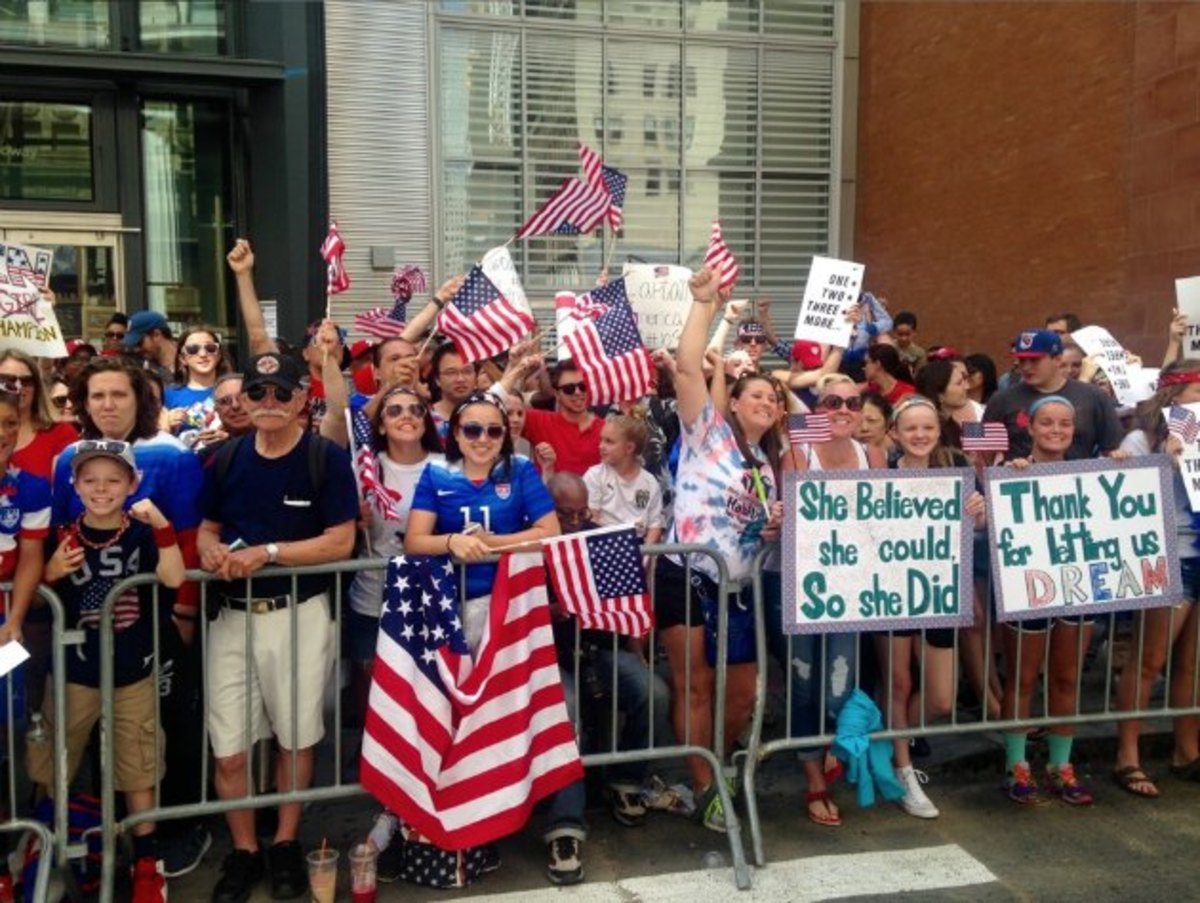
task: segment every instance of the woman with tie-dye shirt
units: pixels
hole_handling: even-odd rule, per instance
[[[692,304],[678,344],[675,384],[682,446],[678,469],[671,543],[700,543],[725,560],[731,580],[744,585],[750,580],[752,563],[763,542],[778,538],[783,506],[774,500],[780,443],[775,429],[780,407],[770,380],[752,373],[739,379],[730,389],[727,411],[716,410],[704,379],[702,363],[709,327],[728,295],[718,291],[718,278],[706,268],[691,279]],[[661,558],[655,572],[656,623],[669,660],[673,686],[673,724],[678,742],[699,746],[712,746],[716,614],[719,600],[719,573],[713,559],[705,555]],[[754,700],[755,676],[752,605],[747,595],[730,597],[728,674],[724,729],[725,753],[747,725]],[[725,817],[710,766],[697,757],[688,760],[698,801],[697,812],[707,827],[723,832]]]

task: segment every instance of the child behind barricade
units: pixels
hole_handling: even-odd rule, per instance
[[[185,568],[174,529],[151,500],[143,499],[124,512],[125,501],[137,490],[138,477],[131,446],[125,442],[101,439],[76,442],[71,463],[74,486],[85,509],[73,525],[60,529],[57,545],[45,566],[44,578],[63,602],[67,629],[85,628],[83,643],[66,651],[66,713],[68,784],[74,777],[100,713],[100,616],[104,601],[114,586],[133,575],[154,573],[162,585],[177,589],[184,580]],[[154,789],[163,772],[163,737],[156,719],[153,663],[155,654],[153,618],[170,616],[166,605],[161,613],[153,610],[153,586],[148,585],[123,593],[113,606],[114,728],[113,767],[116,789],[124,792],[130,813],[139,813],[155,806]],[[134,870],[132,900],[136,903],[166,899],[153,824],[144,822],[133,827]],[[30,777],[49,792],[54,784],[52,742],[28,743],[28,762]],[[53,694],[48,694],[44,715],[46,730],[54,729]]]
[[[642,456],[645,450],[648,432],[644,417],[633,414],[613,414],[608,417],[602,429],[599,448],[601,463],[590,467],[583,476],[588,490],[588,504],[593,521],[600,527],[632,523],[646,543],[654,544],[662,537],[663,525],[661,484],[642,466]]]
[[[902,630],[876,634],[876,643],[882,666],[890,670],[890,677],[882,680],[882,690],[881,707],[887,713],[889,729],[921,726],[950,714],[954,703],[955,638],[953,629]],[[964,454],[943,444],[940,418],[935,404],[923,396],[909,395],[896,405],[891,417],[890,434],[900,453],[891,466],[898,469],[923,469],[945,467],[968,467],[968,461]],[[893,740],[896,775],[907,792],[898,803],[908,814],[921,818],[934,818],[940,813],[921,788],[926,776],[913,768],[908,738]],[[963,510],[981,528],[984,518],[984,499],[978,491],[972,491]],[[920,689],[913,687],[914,664],[921,675]]]

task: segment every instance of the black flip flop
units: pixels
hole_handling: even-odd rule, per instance
[[[1200,757],[1199,757],[1183,765],[1171,765],[1169,770],[1172,775],[1179,779],[1194,782],[1200,782]]]
[[[1160,795],[1155,781],[1138,765],[1115,768],[1112,774],[1113,780],[1119,788],[1132,795],[1145,799],[1157,799]],[[1146,793],[1135,788],[1139,785],[1148,785],[1155,788],[1155,793]]]

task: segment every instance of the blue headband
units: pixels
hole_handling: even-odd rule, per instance
[[[1040,408],[1046,405],[1054,403],[1061,404],[1067,407],[1074,415],[1075,409],[1073,403],[1063,396],[1059,395],[1050,395],[1038,399],[1029,406],[1028,411],[1028,415],[1032,418]]]

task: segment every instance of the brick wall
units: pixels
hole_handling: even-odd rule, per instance
[[[1179,24],[1200,14],[1200,9],[1145,12],[1124,3],[862,3],[855,257],[867,265],[867,286],[887,296],[892,309],[910,308],[920,317],[919,339],[1003,356],[1013,335],[1064,308],[1109,327],[1141,352],[1161,353],[1157,336],[1169,313],[1173,283],[1163,284],[1164,275],[1189,249],[1200,273],[1197,190],[1179,200],[1177,176],[1187,175],[1200,190],[1200,127],[1193,124],[1189,142],[1175,133],[1170,140],[1173,153],[1186,144],[1191,156],[1180,158],[1168,182],[1152,161],[1164,152],[1148,143],[1168,127],[1177,133],[1196,121],[1196,65],[1180,62]],[[1167,70],[1141,34],[1150,29],[1164,46],[1170,30],[1176,58]],[[1188,249],[1160,247],[1166,234],[1179,241],[1187,231]],[[1131,182],[1142,186],[1146,196],[1131,204]],[[1145,120],[1145,136],[1133,137],[1133,122]],[[1162,310],[1151,318],[1142,305],[1153,300]],[[1153,277],[1139,260],[1154,257]],[[1186,52],[1198,56],[1192,40]]]

